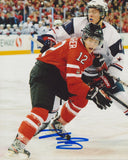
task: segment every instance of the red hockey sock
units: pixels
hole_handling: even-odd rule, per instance
[[[38,108],[36,107],[32,109],[30,114],[26,116],[26,118],[21,124],[18,130],[18,135],[17,139],[18,139],[25,144],[29,143],[28,142],[33,136],[36,132],[38,128],[43,122],[44,121],[47,119],[48,114],[48,110],[42,108]]]
[[[76,106],[70,102],[68,102],[70,101],[66,102],[63,106],[61,110],[61,118],[67,123],[69,123],[72,119],[76,117],[77,113],[83,108],[80,108]]]

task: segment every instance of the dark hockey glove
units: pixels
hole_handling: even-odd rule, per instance
[[[107,107],[110,107],[112,102],[109,96],[102,90],[100,90],[96,87],[92,88],[91,88],[88,93],[86,98],[90,100],[94,100],[92,101],[99,107],[97,108],[103,109],[107,109]]]
[[[53,36],[48,34],[44,34],[40,36],[38,36],[37,40],[44,45],[41,49],[40,52],[43,53],[44,52],[56,44],[56,42]]]
[[[95,54],[95,57],[93,61],[93,66],[96,67],[98,72],[99,72],[104,69],[105,70],[109,69],[108,68],[105,61],[103,56],[100,54]]]

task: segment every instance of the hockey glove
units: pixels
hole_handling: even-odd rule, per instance
[[[56,42],[53,36],[48,34],[44,34],[40,36],[38,36],[37,40],[44,45],[41,49],[40,52],[43,53],[44,52],[56,44]]]
[[[96,87],[92,88],[91,88],[88,93],[86,98],[90,100],[94,100],[92,101],[99,107],[97,108],[103,109],[107,109],[107,107],[110,107],[112,102],[109,96],[102,90],[100,90]]]
[[[105,61],[103,56],[100,54],[95,54],[95,57],[93,61],[93,66],[96,67],[98,72],[99,72],[104,69],[105,70],[109,69],[108,68]]]
[[[92,88],[94,86],[96,86],[100,89],[102,89],[106,91],[107,90],[111,89],[114,85],[114,81],[112,77],[106,72],[106,71],[105,69],[102,73],[102,75],[97,78],[94,78],[92,83],[91,84]]]

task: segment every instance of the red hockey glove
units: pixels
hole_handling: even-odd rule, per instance
[[[37,40],[44,45],[41,49],[40,52],[43,53],[44,52],[56,44],[56,42],[53,36],[48,34],[44,34],[40,36],[38,36]]]
[[[103,109],[107,109],[107,107],[110,107],[112,102],[109,96],[102,90],[100,90],[96,87],[92,88],[91,88],[88,93],[86,98],[90,100],[94,100],[92,101],[99,107],[97,108]]]
[[[102,76],[97,77],[99,78],[94,78],[92,84],[91,82],[91,86],[96,86],[100,89],[102,89],[106,90],[112,88],[114,85],[114,81],[112,77],[104,70],[101,75]]]

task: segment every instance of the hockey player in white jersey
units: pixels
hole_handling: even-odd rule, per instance
[[[101,75],[99,81],[98,82],[97,77],[99,77],[97,70],[96,72],[96,67],[92,66],[87,69],[83,74],[82,79],[85,80],[83,81],[88,80],[92,82],[93,79],[98,83],[92,84],[100,86],[98,87],[104,86],[109,91],[117,97],[127,104],[128,104],[128,99],[123,87],[122,84],[119,83],[111,78],[109,75],[109,73],[112,77],[113,75],[117,77],[117,78],[121,78],[121,76],[123,68],[124,54],[124,50],[122,45],[122,41],[120,36],[116,29],[111,25],[108,23],[104,21],[108,8],[107,7],[107,3],[102,0],[91,0],[87,5],[87,16],[85,17],[76,17],[65,23],[57,29],[53,27],[51,31],[50,31],[46,34],[42,36],[38,37],[38,41],[39,41],[44,44],[44,47],[42,47],[41,52],[43,52],[49,48],[57,42],[71,37],[80,37],[82,32],[81,31],[85,25],[86,26],[89,23],[99,24],[102,27],[103,31],[104,39],[104,43],[99,47],[95,50],[95,54],[101,55],[97,59],[98,66],[100,63],[100,61],[102,61],[101,66],[105,61],[105,63],[107,67],[107,73],[106,71],[102,77]],[[123,111],[125,115],[128,115],[128,109],[118,103],[117,106],[118,107]],[[50,118],[46,121],[49,122],[51,118],[51,116],[49,112],[49,116]],[[42,128],[42,130],[45,125],[44,123]],[[101,86],[98,84],[101,84],[102,82]]]

